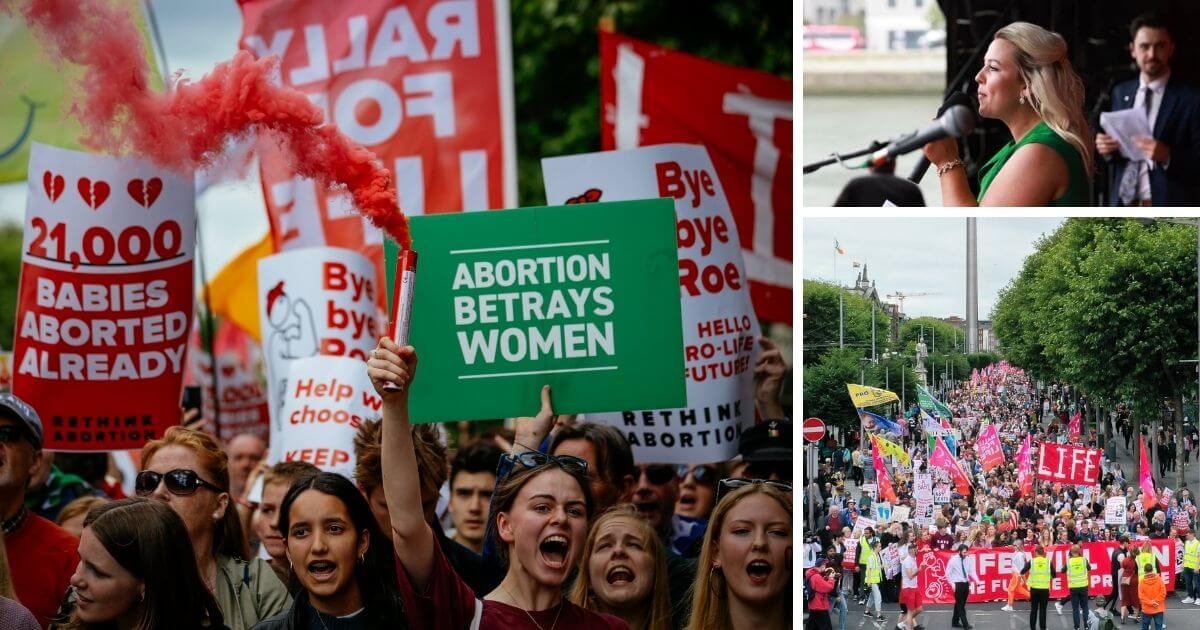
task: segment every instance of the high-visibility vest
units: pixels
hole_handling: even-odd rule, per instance
[[[1193,540],[1185,543],[1184,558],[1183,564],[1185,568],[1200,569],[1200,540]]]
[[[1137,567],[1139,581],[1143,579],[1147,574],[1155,572],[1156,557],[1151,553],[1141,552],[1136,556],[1135,560]]]
[[[1039,556],[1032,558],[1030,572],[1027,584],[1030,589],[1049,590],[1051,579],[1050,563],[1046,557]]]
[[[881,561],[877,554],[873,554],[869,559],[867,565],[866,578],[865,578],[867,585],[880,583],[882,578]]]
[[[1068,560],[1067,574],[1068,580],[1068,587],[1072,589],[1088,586],[1088,562],[1082,557],[1073,557]]]
[[[859,540],[858,546],[859,552],[859,564],[867,565],[870,559],[874,554],[873,550],[870,544],[863,535]]]

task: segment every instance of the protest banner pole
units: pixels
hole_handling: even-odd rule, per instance
[[[215,332],[208,280],[203,254],[201,228],[197,211],[196,232],[196,261],[201,282],[205,313],[203,323],[207,339],[205,348],[209,355],[212,367],[213,407],[213,431],[215,436],[220,436],[220,387],[219,382],[220,376],[217,367],[217,357],[215,351]]]

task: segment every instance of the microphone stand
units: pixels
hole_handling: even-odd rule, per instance
[[[802,172],[804,174],[809,174],[831,164],[844,162],[846,160],[858,157],[875,152],[888,145],[877,141],[872,141],[871,145],[865,149],[848,153],[840,154],[831,154],[831,157],[804,165]]]

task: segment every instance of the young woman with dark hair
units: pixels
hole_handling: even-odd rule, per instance
[[[489,523],[500,541],[499,552],[508,565],[501,585],[480,600],[455,572],[435,541],[433,530],[422,516],[420,492],[408,414],[408,397],[417,364],[416,350],[409,346],[401,348],[385,337],[371,354],[367,372],[383,401],[383,478],[398,565],[397,571],[400,590],[413,627],[448,630],[525,628],[591,630],[629,627],[617,617],[588,611],[563,598],[563,584],[579,563],[593,508],[585,461],[574,457],[555,457],[516,446],[510,456],[514,471],[497,485],[493,498],[494,511]],[[543,420],[552,416],[549,387],[542,390],[542,410],[537,417]]]
[[[385,535],[379,529],[366,500],[350,480],[336,473],[320,472],[296,479],[280,505],[279,525],[292,571],[292,585],[298,594],[290,610],[257,624],[254,630],[285,630],[315,628],[360,630],[404,627],[405,618],[401,601],[397,593],[392,548]]]
[[[174,630],[198,630],[204,628],[224,628],[222,614],[214,597],[203,585],[183,521],[174,511],[163,503],[142,498],[131,498],[95,506],[86,517],[79,544],[80,563],[71,579],[74,607],[68,618],[51,627],[72,629],[127,628],[170,628]]]

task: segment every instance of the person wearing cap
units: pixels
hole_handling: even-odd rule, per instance
[[[1113,614],[1107,607],[1108,602],[1112,599],[1101,595],[1096,597],[1094,604],[1095,608],[1091,612],[1088,625],[1086,630],[1105,630],[1115,628],[1115,624],[1111,621]]]
[[[36,411],[22,399],[10,393],[0,393],[0,525],[4,533],[7,558],[17,599],[33,613],[43,627],[49,624],[70,584],[70,580],[79,561],[77,538],[48,520],[29,511],[25,505],[26,492],[36,464],[40,457],[43,441],[43,425]]]
[[[954,595],[955,603],[951,626],[968,630],[972,627],[966,616],[966,605],[970,583],[980,581],[973,564],[967,562],[967,545],[959,544],[957,555],[948,561],[946,568],[946,579],[954,585],[955,591]]]
[[[1186,596],[1181,602],[1185,604],[1191,603],[1200,606],[1200,541],[1193,530],[1187,530],[1185,539],[1182,576],[1186,590]]]
[[[1027,581],[1030,591],[1031,607],[1029,625],[1031,630],[1037,630],[1039,621],[1043,630],[1048,630],[1046,623],[1046,616],[1052,578],[1061,571],[1056,571],[1050,559],[1046,557],[1046,551],[1043,545],[1039,544],[1034,547],[1034,555],[1026,564],[1021,573],[1027,576]]]
[[[786,420],[772,419],[758,423],[741,433],[738,440],[738,450],[741,460],[734,470],[733,477],[791,482],[792,478],[792,423]]]
[[[814,594],[811,600],[807,604],[807,609],[809,613],[808,625],[818,630],[832,630],[830,614],[831,604],[831,593],[835,590],[837,583],[837,574],[833,568],[828,566],[825,558],[818,559],[817,565],[806,572],[805,576]]]

